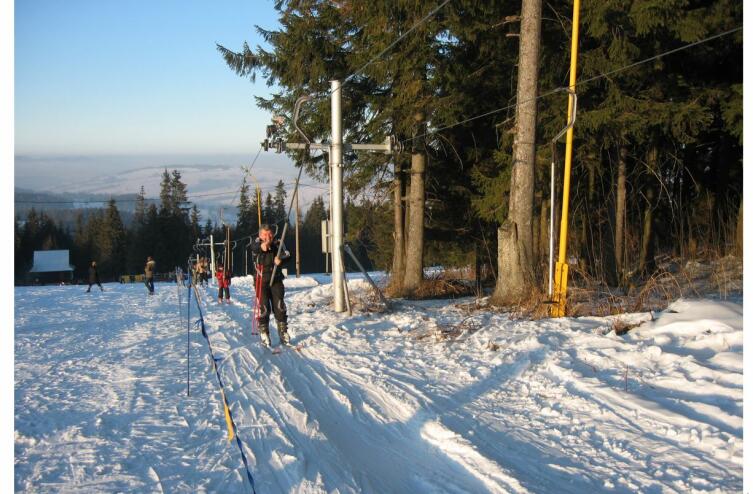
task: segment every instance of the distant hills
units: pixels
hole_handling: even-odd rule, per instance
[[[137,168],[114,172],[111,167],[99,175],[59,174],[61,178],[55,186],[29,187],[15,187],[15,215],[23,219],[33,206],[37,211],[42,210],[57,220],[66,223],[74,219],[78,212],[106,207],[109,198],[114,198],[125,222],[129,220],[134,210],[135,202],[139,190],[143,185],[148,202],[158,204],[161,178],[165,168],[170,172],[175,169],[181,173],[181,180],[186,184],[190,201],[199,207],[202,223],[209,219],[217,223],[221,213],[226,221],[235,221],[239,191],[244,175],[242,166],[204,165],[170,165]],[[252,191],[255,187],[255,180],[261,186],[263,197],[272,192],[279,179],[285,182],[289,197],[292,192],[295,174],[294,168],[278,159],[276,163],[257,163],[252,170],[253,176],[247,180]],[[305,211],[309,202],[317,196],[327,194],[327,184],[313,184],[308,181],[310,186],[300,188],[301,208]]]

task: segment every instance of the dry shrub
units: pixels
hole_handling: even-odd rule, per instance
[[[422,282],[418,288],[411,294],[410,298],[415,299],[457,298],[460,297],[471,296],[475,294],[475,289],[462,280],[446,279],[427,279]]]
[[[707,258],[690,261],[677,257],[665,256],[656,257],[657,268],[650,276],[642,278],[634,273],[624,288],[609,287],[602,281],[590,275],[577,265],[570,265],[570,279],[568,287],[566,314],[570,316],[612,316],[628,312],[638,312],[663,309],[678,298],[685,296],[700,297],[712,295],[724,299],[731,295],[741,293],[743,288],[743,258],[732,256]],[[502,301],[478,297],[473,301],[458,307],[466,309],[468,314],[476,310],[491,310],[509,313],[511,318],[526,319],[536,319],[549,317],[551,305],[544,285],[533,287],[528,295],[516,301]],[[448,273],[459,274],[456,270],[430,276],[411,298],[451,298],[475,294],[475,287],[470,282],[446,278]]]
[[[720,298],[726,299],[734,292],[742,291],[743,287],[742,283],[743,279],[743,264],[742,259],[734,256],[726,256],[713,263],[710,275],[711,289],[718,293]]]
[[[428,274],[416,290],[409,293],[403,288],[398,286],[393,282],[391,276],[387,281],[384,291],[385,295],[392,298],[425,299],[455,298],[481,295],[476,292],[475,279],[473,272],[467,268],[450,268]]]
[[[383,290],[384,296],[392,298],[399,297],[403,296],[400,287],[395,284],[393,276],[389,275],[386,282],[386,285]]]
[[[660,310],[666,307],[675,300],[683,295],[683,291],[681,285],[676,276],[669,272],[662,270],[658,270],[651,275],[648,280],[644,283],[635,300],[630,311],[633,312],[641,312],[651,310]]]
[[[511,319],[520,319],[535,320],[549,317],[550,310],[552,303],[547,293],[538,286],[533,286],[526,295],[519,299],[514,301],[495,301],[493,308],[499,311],[508,313]]]
[[[619,291],[610,290],[608,286],[584,270],[578,265],[570,265],[571,280],[568,282],[566,315],[576,317],[586,315],[593,315],[602,316],[613,315],[624,312],[625,302]]]
[[[616,335],[620,336],[625,334],[636,327],[640,326],[643,322],[635,323],[630,323],[625,320],[620,318],[617,318],[612,321],[611,328],[616,334]]]
[[[465,267],[461,268],[445,268],[438,276],[444,279],[465,280],[475,280],[475,271],[469,267]],[[433,277],[437,275],[433,275],[429,277]]]
[[[727,299],[733,292],[742,292],[743,270],[743,262],[741,258],[729,255],[724,257],[714,257],[703,262],[691,261],[684,264],[679,270],[682,280],[682,285],[685,290],[699,297],[703,294],[716,294],[722,299]]]
[[[628,304],[628,297],[611,291],[606,287],[599,289],[585,289],[577,287],[568,287],[568,309],[566,312],[568,316],[577,317],[589,315],[590,316],[609,316],[624,313]]]
[[[358,309],[364,312],[383,313],[387,311],[390,308],[384,304],[376,292],[372,289],[368,289],[356,295],[351,295],[350,303],[353,310]]]
[[[455,309],[456,308],[464,313],[468,316],[478,312],[479,311],[487,311],[491,308],[494,309],[490,304],[490,300],[487,296],[483,298],[477,298],[473,300],[466,303],[459,303],[455,305]]]
[[[482,328],[482,324],[473,318],[476,316],[468,316],[456,324],[441,324],[435,323],[434,328],[433,335],[436,341],[454,340],[465,334],[472,334]]]
[[[611,289],[604,284],[590,278],[581,272],[578,276],[578,287],[568,287],[568,303],[572,308],[567,315],[594,315],[601,316],[614,315],[626,312],[638,312],[664,309],[675,300],[684,296],[701,297],[711,295],[717,295],[723,299],[728,297],[731,293],[742,290],[742,260],[731,256],[703,261],[685,261],[667,256],[659,256],[657,260],[657,269],[647,278],[642,279],[635,276],[631,280],[626,293]]]

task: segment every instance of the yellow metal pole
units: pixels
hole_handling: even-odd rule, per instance
[[[568,273],[568,264],[566,263],[567,247],[568,216],[573,140],[573,126],[566,133],[566,144],[561,221],[558,258],[555,271],[553,303],[551,307],[551,316],[556,317],[561,317],[565,315]],[[569,83],[569,88],[575,92],[577,69],[580,0],[574,0],[572,27],[570,74]],[[568,97],[568,121],[570,121],[573,110],[573,99]]]
[[[259,228],[262,224],[261,205],[261,190],[260,185],[256,179],[253,174],[252,175],[247,169],[246,172],[250,177],[253,181],[256,187],[257,209],[258,218],[258,222]]]

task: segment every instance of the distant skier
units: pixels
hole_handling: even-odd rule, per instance
[[[225,273],[222,264],[217,267],[216,277],[218,282],[219,291],[218,300],[219,304],[223,302],[223,293],[224,293],[226,302],[230,304],[230,293],[229,288],[231,281],[231,273]]]
[[[192,284],[197,286],[200,284],[201,276],[200,267],[201,259],[200,256],[192,266],[191,271],[192,269]]]
[[[102,292],[104,291],[102,286],[100,282],[96,261],[92,261],[89,270],[89,284],[86,293],[90,292],[91,288],[94,284],[98,285]]]
[[[148,289],[149,295],[154,295],[154,278],[155,262],[151,256],[147,256],[147,262],[144,269],[145,275],[145,284]]]
[[[199,267],[200,277],[200,284],[205,287],[208,286],[209,274],[208,262],[205,257],[200,259]]]
[[[287,321],[287,311],[284,301],[284,294],[283,275],[280,266],[290,258],[290,253],[284,249],[277,258],[280,242],[274,238],[270,225],[262,225],[259,232],[259,236],[251,246],[257,271],[256,276],[261,276],[261,280],[255,284],[261,288],[256,295],[260,310],[259,315],[259,331],[263,345],[270,347],[269,325],[270,305],[276,319],[280,342],[285,345],[290,345]],[[274,266],[278,266],[271,288],[272,273]]]

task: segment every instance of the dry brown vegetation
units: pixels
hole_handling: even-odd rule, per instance
[[[587,276],[575,266],[570,268],[574,274],[568,289],[567,315],[572,316],[605,316],[664,309],[677,298],[710,296],[724,300],[734,294],[742,292],[743,263],[741,258],[729,255],[701,261],[684,261],[667,257],[657,260],[657,270],[652,274],[642,279],[636,278],[624,288],[609,287]],[[474,277],[465,270],[447,270],[429,277],[411,299],[431,299],[452,298],[477,295],[474,301],[455,306],[465,311],[468,317],[456,325],[432,327],[416,338],[420,339],[432,336],[439,341],[454,338],[464,333],[477,331],[476,323],[472,318],[477,312],[491,310],[508,313],[512,319],[539,319],[549,317],[551,302],[547,293],[542,287],[534,287],[528,295],[516,303],[502,306],[491,304],[488,299],[477,293]],[[629,331],[633,327],[615,318],[613,328],[619,335]]]
[[[576,285],[568,288],[568,314],[574,316],[593,315],[600,316],[613,315],[628,312],[639,312],[664,309],[673,301],[682,297],[701,297],[710,296],[722,299],[726,299],[733,294],[742,292],[743,268],[742,259],[734,256],[728,256],[700,262],[696,261],[684,261],[674,258],[666,258],[657,262],[658,268],[649,276],[641,280],[634,280],[624,289],[611,289],[601,284],[593,282],[581,274]]]

